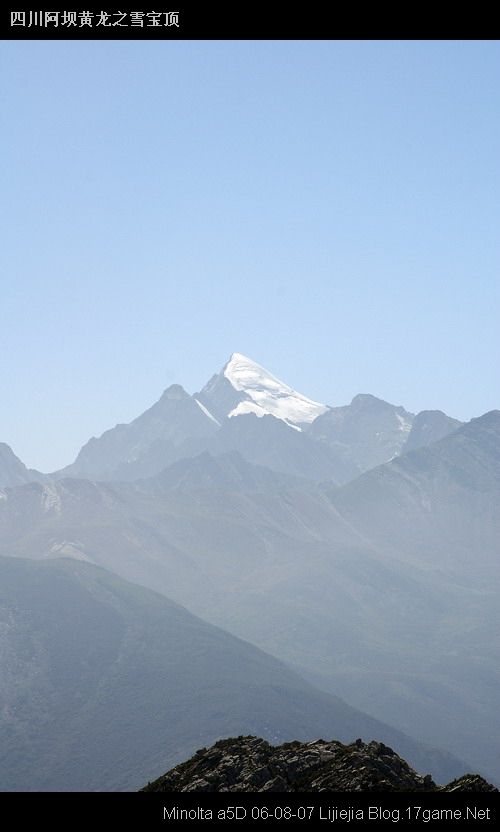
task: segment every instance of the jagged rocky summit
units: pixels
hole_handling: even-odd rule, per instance
[[[449,791],[498,791],[479,775],[467,774],[444,786],[437,785],[430,775],[420,776],[395,752],[383,743],[374,741],[366,743],[359,739],[347,745],[340,742],[319,740],[303,743],[296,741],[273,747],[263,739],[251,736],[242,736],[219,741],[209,748],[202,748],[189,760],[177,766],[141,790],[160,792],[305,792],[328,791],[421,791],[426,792]]]

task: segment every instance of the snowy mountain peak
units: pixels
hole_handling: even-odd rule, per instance
[[[253,360],[240,353],[233,353],[229,361],[223,369],[223,374],[234,390],[241,394],[241,399],[228,414],[229,418],[253,412],[256,416],[272,415],[284,421],[290,426],[300,430],[300,424],[310,423],[329,408],[304,396],[296,391]]]

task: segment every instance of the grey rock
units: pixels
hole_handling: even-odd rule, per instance
[[[0,442],[0,488],[17,486],[31,482],[41,482],[47,479],[45,475],[33,469],[28,469],[20,459],[15,455],[10,446],[4,443]]]
[[[442,439],[459,428],[463,424],[459,420],[451,418],[441,411],[437,410],[426,410],[418,413],[413,420],[412,427],[402,451],[404,453],[418,448],[427,446]]]
[[[218,426],[202,409],[193,397],[188,394],[180,385],[175,384],[166,389],[160,399],[151,407],[130,423],[117,425],[98,438],[92,437],[81,450],[75,462],[54,475],[60,477],[86,477],[100,479],[129,479],[149,473],[156,473],[176,458],[175,448],[187,439],[205,437],[216,431]]]
[[[445,786],[437,786],[430,775],[421,776],[390,748],[382,743],[374,741],[366,743],[359,740],[349,745],[336,741],[319,740],[305,744],[296,741],[273,747],[263,739],[241,736],[220,741],[211,749],[177,766],[141,790],[147,792],[170,792],[199,791],[209,775],[215,791],[240,792],[275,791],[279,792],[352,791],[418,791],[422,792],[455,791],[498,791],[478,775],[468,774]],[[228,757],[231,761],[231,773],[229,777],[225,761]],[[265,777],[270,771],[273,775],[270,780]]]
[[[346,467],[351,466],[358,474],[390,460],[401,453],[410,433],[414,416],[402,407],[393,405],[369,394],[360,394],[354,397],[350,405],[332,408],[314,420],[309,429],[309,435],[318,440],[335,452],[342,460]]]

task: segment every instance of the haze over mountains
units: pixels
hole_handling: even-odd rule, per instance
[[[42,481],[45,479],[44,475],[33,469],[28,469],[14,453],[7,444],[0,442],[0,487],[15,486],[34,481]]]
[[[321,692],[276,659],[197,618],[163,596],[124,581],[96,567],[67,559],[42,562],[0,557],[0,654],[3,658],[0,685],[4,713],[0,722],[0,781],[3,790],[126,790],[139,788],[148,777],[159,775],[165,766],[181,761],[186,754],[218,737],[253,730],[273,741],[326,734],[351,740],[359,735],[379,736],[401,748],[419,767],[431,768],[444,778],[463,773],[465,763],[419,743],[355,710],[334,696]]]
[[[260,650],[288,664],[310,684],[308,696],[338,694],[351,706],[427,744],[440,747],[487,776],[500,780],[498,695],[499,689],[500,411],[493,411],[464,425],[438,410],[415,414],[366,394],[356,396],[348,406],[334,407],[309,400],[237,352],[223,368],[193,397],[175,384],[152,407],[128,425],[120,425],[87,442],[73,464],[52,475],[33,475],[6,452],[0,461],[0,555],[41,560],[68,557],[104,567],[124,579],[160,592],[201,618],[256,646]],[[233,728],[203,711],[211,741],[228,730],[272,736],[274,715],[266,726]],[[304,723],[303,739],[332,732],[325,712],[315,705],[322,717]],[[179,759],[197,748],[194,736],[185,735]],[[417,766],[409,751],[392,740],[391,744]],[[449,774],[430,772],[443,781],[462,772],[455,769]],[[353,738],[339,734],[345,719],[335,722],[336,739]],[[155,776],[143,768],[137,784]],[[165,770],[172,761],[158,758],[158,770]],[[286,723],[286,737],[301,737]],[[287,715],[286,686],[281,711]],[[386,739],[380,733],[362,739]]]
[[[119,424],[98,438],[93,438],[83,447],[74,463],[55,473],[56,477],[76,476],[104,480],[132,480],[153,475],[179,459],[196,456],[206,450],[214,455],[236,450],[250,462],[316,481],[328,480],[341,484],[413,447],[424,445],[444,436],[460,425],[458,421],[438,412],[424,412],[417,417],[415,433],[412,429],[414,416],[403,408],[389,404],[371,395],[357,395],[349,406],[333,408],[307,398],[240,353],[234,353],[221,372],[213,376],[201,391],[191,396],[179,385],[173,385],[165,391],[159,401],[128,425]]]
[[[394,406],[372,395],[360,394],[347,406],[333,407],[315,402],[297,392],[256,363],[239,353],[234,353],[221,372],[213,376],[199,393],[190,396],[178,383],[166,389],[158,401],[130,423],[116,425],[97,438],[93,437],[84,445],[73,463],[51,475],[55,478],[80,477],[101,480],[134,480],[154,475],[178,460],[196,456],[206,451],[215,455],[236,451],[249,461],[285,473],[319,482],[328,480],[336,484],[343,484],[369,469],[409,450],[429,444],[455,430],[461,423],[439,411],[423,411],[415,417],[400,406]],[[0,446],[0,486],[12,486],[45,478],[39,472],[29,471],[6,444]]]

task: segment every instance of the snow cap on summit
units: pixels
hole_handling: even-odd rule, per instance
[[[243,354],[234,352],[223,370],[223,374],[235,390],[245,394],[246,398],[237,405],[227,416],[231,417],[251,413],[261,416],[270,414],[282,420],[292,427],[299,429],[299,425],[303,423],[310,423],[321,414],[328,410],[327,406],[309,399],[278,379],[266,369]]]

